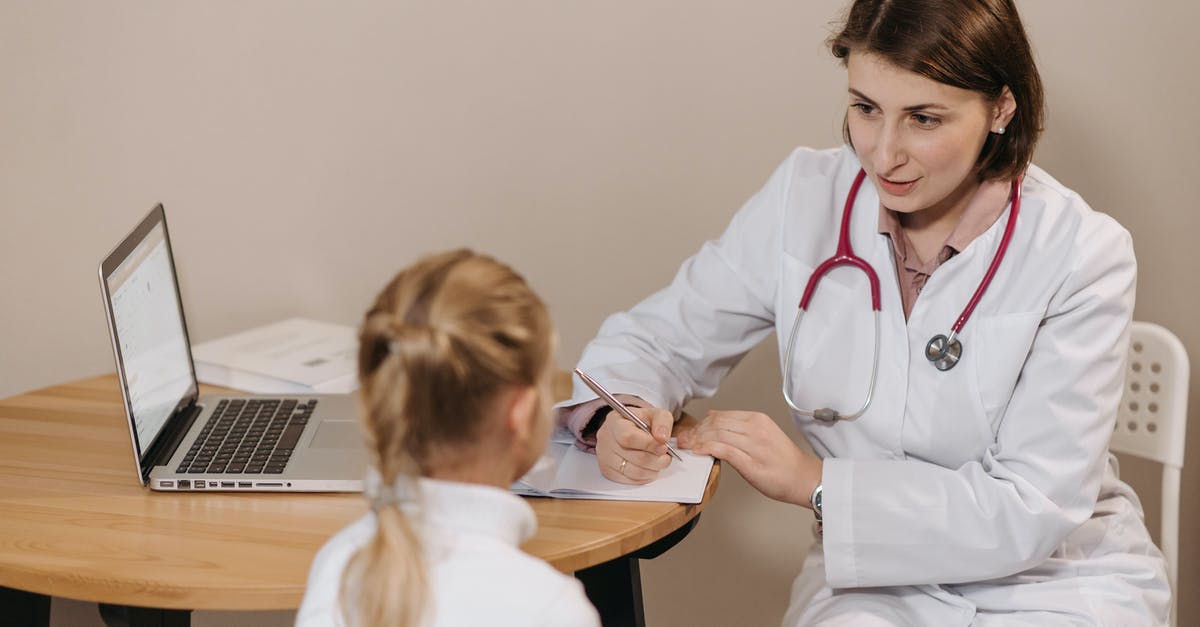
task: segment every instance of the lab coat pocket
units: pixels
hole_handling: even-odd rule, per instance
[[[977,383],[981,403],[994,432],[1008,404],[1019,378],[1042,318],[1041,311],[1005,314],[980,318],[975,333],[977,354],[975,358]]]

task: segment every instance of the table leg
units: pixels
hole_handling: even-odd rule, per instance
[[[589,599],[599,612],[603,627],[645,627],[644,610],[640,577],[640,559],[653,559],[677,544],[694,528],[699,518],[698,514],[682,527],[659,540],[631,554],[575,573],[576,578],[582,582]]]
[[[575,576],[583,583],[588,598],[598,610],[603,627],[645,627],[640,576],[639,559],[631,555],[620,557],[611,561],[576,572]]]
[[[0,587],[0,614],[1,622],[6,625],[38,627],[48,627],[50,612],[50,596],[4,587]]]
[[[157,609],[131,606],[112,605],[101,603],[99,607],[100,616],[107,627],[190,627],[190,610]]]

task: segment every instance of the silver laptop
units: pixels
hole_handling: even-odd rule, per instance
[[[100,264],[99,277],[140,481],[156,491],[361,491],[367,457],[357,421],[357,404],[351,395],[241,395],[200,397],[163,207],[158,204]]]

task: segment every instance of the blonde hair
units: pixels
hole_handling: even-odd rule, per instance
[[[428,473],[430,447],[473,443],[490,405],[506,387],[541,385],[551,362],[553,329],[545,306],[519,274],[494,259],[464,249],[424,257],[398,274],[382,291],[366,314],[360,332],[358,371],[369,448],[381,478],[381,490],[391,490],[397,481],[409,481]],[[377,530],[373,540],[350,557],[341,585],[340,598],[344,620],[352,627],[378,625],[414,627],[420,623],[428,593],[427,575],[419,539],[411,522],[395,503],[377,506]]]

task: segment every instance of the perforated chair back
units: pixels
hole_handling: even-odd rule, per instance
[[[1177,591],[1176,583],[1178,551],[1180,489],[1181,470],[1184,462],[1189,374],[1189,360],[1182,342],[1166,328],[1153,323],[1134,321],[1132,325],[1130,348],[1124,392],[1110,446],[1111,450],[1158,462],[1163,465],[1160,545],[1166,559],[1172,588]],[[1176,621],[1172,607],[1172,625]]]

